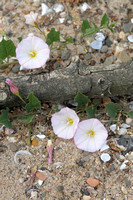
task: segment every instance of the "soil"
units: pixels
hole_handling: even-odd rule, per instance
[[[132,139],[133,129],[133,124],[130,125],[125,135],[119,135],[118,132],[113,133],[110,129],[110,125],[116,123],[106,115],[104,103],[105,99],[98,100],[93,98],[92,103],[100,103],[96,117],[104,124],[108,131],[109,136],[108,141],[109,148],[104,152],[109,154],[112,158],[107,162],[102,162],[100,156],[103,152],[89,153],[78,149],[75,145],[73,140],[64,140],[55,136],[51,139],[54,147],[53,164],[48,164],[47,142],[53,132],[50,120],[52,115],[58,107],[59,110],[63,105],[43,102],[41,111],[37,114],[33,123],[33,127],[31,141],[37,140],[38,144],[27,145],[27,140],[29,131],[29,127],[25,124],[21,123],[16,120],[16,116],[24,112],[23,108],[13,108],[10,111],[14,132],[9,134],[5,128],[0,128],[0,200],[26,200],[30,199],[47,200],[104,200],[131,200],[133,196],[133,167],[132,163],[133,159],[133,146],[132,142],[128,143],[131,148],[124,146],[124,142]],[[25,20],[24,15],[32,11],[39,13],[38,20],[43,31],[49,31],[52,26],[61,31],[61,36],[71,36],[76,39],[74,44],[69,44],[64,48],[52,51],[49,63],[52,61],[51,71],[55,68],[55,63],[59,62],[61,67],[66,66],[74,60],[75,55],[86,63],[92,65],[99,65],[104,63],[108,57],[113,56],[113,63],[124,62],[121,53],[123,52],[127,62],[133,58],[133,44],[128,41],[127,37],[132,34],[133,28],[130,22],[133,17],[132,9],[133,5],[132,0],[106,1],[99,0],[95,1],[86,1],[92,7],[81,14],[79,8],[84,1],[58,1],[63,3],[65,10],[59,13],[51,13],[46,16],[41,15],[42,10],[41,3],[46,3],[50,7],[57,1],[51,0],[47,1],[19,0],[1,0],[0,5],[0,22],[8,38],[12,39],[17,46],[19,37],[26,38],[30,32],[37,36],[43,38],[39,31],[33,27],[25,24]],[[108,47],[106,43],[102,45],[107,47],[107,52],[102,52],[95,50],[88,46],[87,39],[81,40],[81,24],[83,19],[87,19],[91,22],[95,21],[96,24],[100,24],[100,20],[105,12],[111,21],[116,21],[115,32],[113,35],[109,30],[103,30],[106,37],[113,43]],[[132,109],[130,104],[133,100],[130,96],[128,97],[115,97],[107,100],[119,103],[128,110]],[[28,185],[28,180],[34,167],[45,175],[46,179],[39,186],[39,180],[36,176],[34,182]],[[1,76],[9,77],[14,73],[13,68],[17,65],[12,65],[2,69]],[[90,186],[87,182],[89,177],[97,179],[101,182],[95,187]],[[120,127],[127,122],[128,115],[121,114],[118,123]],[[23,154],[17,154],[17,164],[14,159],[15,154],[21,150],[31,152],[31,155]],[[70,49],[70,57],[65,60],[61,59],[62,54]],[[62,12],[64,12],[65,20],[62,24],[58,21]],[[79,112],[80,119],[88,119],[85,115]],[[121,139],[125,140],[121,146],[115,141]],[[45,139],[38,139],[38,134],[44,135]],[[116,46],[121,46],[122,51],[118,53]],[[17,74],[27,72],[18,70]],[[76,110],[69,102],[68,106]],[[120,167],[126,161],[125,167]],[[128,25],[128,30],[124,27]]]

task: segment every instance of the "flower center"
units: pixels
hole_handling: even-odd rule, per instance
[[[72,118],[68,118],[68,123],[69,125],[73,125],[73,119]]]
[[[93,137],[95,134],[96,133],[92,130],[90,130],[86,133],[88,133],[88,136]]]
[[[36,57],[37,54],[36,51],[32,50],[29,54],[30,57],[32,58]]]

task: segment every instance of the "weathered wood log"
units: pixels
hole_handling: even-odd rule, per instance
[[[74,98],[78,91],[79,91],[89,96],[89,98],[106,96],[131,95],[133,94],[133,62],[119,64],[115,64],[108,66],[88,66],[81,61],[77,63],[71,63],[69,66],[62,68],[49,72],[45,70],[38,70],[35,72],[8,76],[18,87],[21,95],[25,100],[29,92],[33,91],[34,95],[39,98],[42,102],[54,102],[52,101],[60,102]],[[11,107],[16,106],[20,104],[20,100],[14,95],[10,91],[9,86],[5,82],[5,77],[0,76],[0,108],[7,107]]]

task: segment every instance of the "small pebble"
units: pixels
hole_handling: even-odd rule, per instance
[[[133,43],[133,35],[130,35],[126,38],[128,38],[129,42]]]
[[[24,178],[20,178],[19,181],[21,184],[24,183]]]
[[[12,11],[14,9],[14,5],[12,4],[8,4],[4,7],[9,11]]]
[[[114,56],[113,55],[111,56],[106,58],[105,62],[104,63],[104,67],[106,65],[107,66],[113,64],[114,60]]]
[[[54,65],[54,69],[57,69],[61,67],[61,64],[59,62],[55,62]]]
[[[123,170],[127,168],[126,162],[127,163],[130,161],[126,160],[125,160],[120,167],[120,170]]]
[[[101,15],[103,14],[103,11],[99,8],[97,9],[96,10],[99,15]]]
[[[38,180],[39,187],[40,186],[43,184],[43,180]]]
[[[113,164],[110,166],[110,171],[116,170],[115,169],[115,168]]]
[[[96,62],[95,60],[91,60],[90,63],[91,66],[93,66],[97,63]]]
[[[100,157],[103,162],[108,162],[111,158],[109,154],[107,153],[102,153]]]
[[[125,159],[126,158],[122,155],[120,155],[119,158],[120,161],[124,161]]]
[[[126,185],[126,186],[130,186],[131,185],[131,181],[126,178],[125,177],[124,181]]]
[[[123,63],[127,62],[131,60],[131,58],[126,50],[122,51],[118,54],[117,59],[119,60]]]
[[[132,28],[132,23],[124,23],[123,25],[123,29],[125,33],[131,32]]]
[[[127,118],[126,120],[126,124],[131,125],[133,125],[133,119],[131,118]]]
[[[68,51],[63,52],[61,56],[62,61],[63,60],[67,60],[70,56],[71,53],[70,50],[66,50]]]
[[[105,44],[109,47],[112,47],[110,46],[114,43],[109,39],[108,38],[105,40]]]
[[[15,21],[14,19],[8,19],[8,22],[11,23]]]
[[[65,188],[61,185],[59,185],[58,187],[57,185],[57,190],[58,192],[62,192],[64,189]]]
[[[83,200],[90,200],[92,198],[90,196],[84,195],[83,198]]]
[[[119,33],[119,38],[124,40],[126,37],[125,33],[122,31]]]
[[[31,5],[34,7],[39,7],[40,6],[40,2],[38,1],[35,2]]]
[[[90,53],[87,53],[85,56],[86,61],[87,60],[90,60],[92,57]]]
[[[127,191],[125,187],[123,186],[122,185],[121,190],[123,193],[124,194],[126,195],[127,193]]]
[[[108,50],[108,46],[105,45],[103,46],[102,47],[100,50],[101,53],[106,53]]]
[[[127,129],[126,128],[122,128],[118,131],[118,135],[126,135],[127,133]]]
[[[18,149],[17,145],[14,143],[9,143],[9,148],[12,152],[16,152]]]
[[[97,179],[91,178],[92,177],[88,178],[86,182],[92,187],[97,187],[100,183],[101,182]]]
[[[82,158],[82,160],[86,162],[88,162],[90,160],[90,156],[92,155],[88,155]]]
[[[12,69],[13,74],[14,73],[18,73],[20,69],[20,65],[15,65]]]

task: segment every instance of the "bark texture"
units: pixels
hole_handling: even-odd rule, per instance
[[[21,95],[25,100],[29,93],[29,92],[33,91],[34,95],[39,98],[42,102],[54,102],[52,101],[60,102],[74,98],[78,91],[79,91],[89,96],[89,98],[106,96],[131,95],[133,94],[133,62],[119,64],[115,64],[107,66],[88,66],[86,65],[81,61],[77,63],[71,63],[69,66],[49,72],[46,70],[38,70],[33,73],[28,73],[9,76],[9,77],[17,86]],[[16,106],[20,104],[20,100],[14,95],[10,91],[9,86],[5,82],[5,77],[0,76],[0,108],[6,107],[11,107]]]

